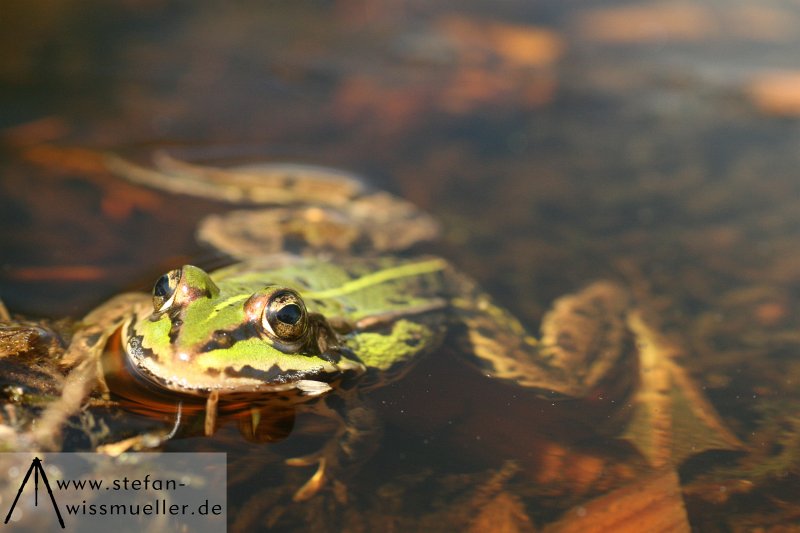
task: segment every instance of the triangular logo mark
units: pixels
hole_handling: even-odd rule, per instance
[[[63,530],[65,525],[48,480],[39,458],[35,456],[20,486],[17,494],[5,519],[4,524],[8,523],[21,494],[32,473],[34,473],[34,484],[35,488],[34,501],[35,506],[38,506],[39,475],[41,474],[42,479],[48,493],[60,525]]]

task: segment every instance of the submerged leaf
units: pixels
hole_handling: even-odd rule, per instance
[[[681,492],[678,476],[672,469],[666,469],[645,477],[635,483],[628,485],[576,507],[567,512],[561,519],[545,528],[545,533],[585,533],[610,531],[619,532],[662,531],[689,532],[690,528]]]
[[[627,426],[623,436],[637,446],[653,467],[676,466],[691,455],[712,449],[731,450],[741,449],[742,445],[738,438],[727,429],[712,406],[683,369],[674,360],[681,350],[646,324],[639,313],[635,312],[629,316],[629,326],[639,340],[640,384],[633,400],[633,414]]]
[[[531,532],[535,531],[534,526],[527,514],[524,506],[518,497],[507,492],[502,492],[497,495],[483,507],[469,529],[470,533],[489,531],[494,531],[498,533],[512,533]]]

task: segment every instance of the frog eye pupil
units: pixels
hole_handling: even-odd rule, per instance
[[[153,306],[156,313],[162,312],[172,305],[181,276],[182,269],[178,269],[169,272],[161,276],[156,282],[153,287]]]
[[[157,281],[154,286],[153,291],[154,296],[161,298],[168,299],[171,294],[173,290],[170,286],[170,279],[168,274],[163,274]]]
[[[294,325],[298,323],[302,316],[302,309],[296,304],[291,303],[284,306],[276,312],[276,318],[285,324]]]

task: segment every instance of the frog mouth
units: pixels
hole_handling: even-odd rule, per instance
[[[325,383],[336,381],[342,374],[341,370],[328,371],[323,367],[318,369],[301,371],[295,370],[285,370],[281,368],[276,363],[266,370],[257,369],[249,365],[245,365],[239,369],[229,366],[218,372],[228,378],[243,378],[256,380],[265,384],[265,386],[276,385],[281,385],[306,380],[317,381]]]
[[[164,392],[182,393],[197,396],[204,396],[213,391],[218,391],[222,396],[237,393],[265,394],[295,390],[302,396],[309,397],[318,396],[333,389],[331,383],[337,382],[345,377],[358,375],[364,371],[364,364],[340,358],[327,357],[325,363],[313,368],[301,370],[285,369],[276,364],[266,369],[259,369],[247,364],[240,367],[228,366],[221,369],[206,369],[192,376],[170,375],[164,372],[151,350],[143,347],[140,336],[132,336],[121,350],[129,356],[123,358],[129,374],[142,384],[151,388],[159,388]]]
[[[137,364],[128,359],[127,366],[130,374],[139,383],[150,388],[159,389],[162,394],[170,392],[195,396],[204,396],[213,391],[219,391],[222,400],[228,395],[281,393],[295,390],[305,397],[319,396],[333,389],[331,383],[336,382],[342,375],[342,371],[288,371],[275,367],[265,370],[258,370],[248,365],[240,369],[228,367],[218,372],[208,372],[208,380],[188,380],[180,376],[165,377],[147,364]],[[220,379],[220,375],[224,375],[224,379]]]

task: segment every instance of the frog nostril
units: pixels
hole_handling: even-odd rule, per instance
[[[234,339],[230,333],[226,331],[215,331],[213,335],[213,341],[216,345],[218,349],[222,349],[231,347],[234,343]]]
[[[209,340],[204,345],[199,348],[199,353],[204,353],[216,350],[219,350],[231,348],[237,341],[236,332],[221,330],[217,330],[212,333]]]

